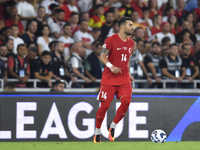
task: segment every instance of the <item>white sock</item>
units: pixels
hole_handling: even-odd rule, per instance
[[[100,134],[100,129],[96,128],[95,129],[95,135],[100,135],[101,133]]]
[[[112,122],[110,126],[110,128],[111,128],[115,129],[117,124],[113,122]]]

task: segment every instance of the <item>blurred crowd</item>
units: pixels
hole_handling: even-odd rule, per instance
[[[147,82],[134,85],[137,88],[162,88],[161,79],[173,79],[179,81],[176,83],[168,83],[167,88],[194,88],[192,80],[200,78],[199,70],[200,64],[200,0],[0,0],[0,78],[6,82],[9,79],[19,79],[14,83],[16,87],[33,87],[33,84],[28,82],[28,79],[39,79],[44,82],[38,83],[37,87],[53,87],[51,79],[73,81],[72,88],[95,87],[99,87],[100,83],[94,82],[101,78],[104,66],[99,59],[103,44],[106,38],[112,35],[119,32],[118,22],[119,18],[126,16],[131,18],[133,23],[134,31],[130,37],[136,42],[130,59],[130,73],[137,79],[143,79]],[[83,79],[87,83],[79,83],[76,79]],[[181,83],[184,79],[190,81],[187,83]],[[151,82],[156,79],[156,83]]]

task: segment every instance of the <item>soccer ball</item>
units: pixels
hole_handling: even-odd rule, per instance
[[[157,143],[164,143],[167,137],[166,133],[162,130],[161,129],[158,129],[154,130],[151,134],[151,138],[152,142]]]

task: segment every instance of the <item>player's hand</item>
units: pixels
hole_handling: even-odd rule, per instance
[[[150,85],[152,84],[152,80],[149,76],[147,79],[147,80]]]
[[[130,73],[129,75],[131,83],[133,83],[134,79],[132,75]]]
[[[176,80],[178,80],[179,83],[182,82],[182,78],[181,77],[177,77]]]
[[[185,78],[191,82],[193,82],[193,78],[191,77],[189,77]]]
[[[92,82],[95,82],[97,80],[95,79],[97,78],[93,77],[91,78]]]
[[[161,82],[161,78],[158,78],[157,76],[156,80],[157,82]]]
[[[111,72],[114,74],[122,73],[121,70],[122,69],[115,66],[111,66],[113,67],[110,67]]]
[[[92,81],[88,78],[85,78],[86,83],[88,83]]]

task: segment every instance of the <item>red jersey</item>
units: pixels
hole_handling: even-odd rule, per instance
[[[134,45],[134,41],[131,39],[127,37],[127,41],[126,42],[122,41],[118,35],[119,34],[115,34],[107,38],[103,46],[103,48],[105,48],[109,50],[108,59],[110,63],[119,68],[121,68],[122,73],[114,74],[111,72],[109,68],[105,66],[105,68],[102,75],[101,84],[110,85],[120,85],[130,82],[129,73],[129,67],[128,69],[130,55],[132,51],[132,49]]]

